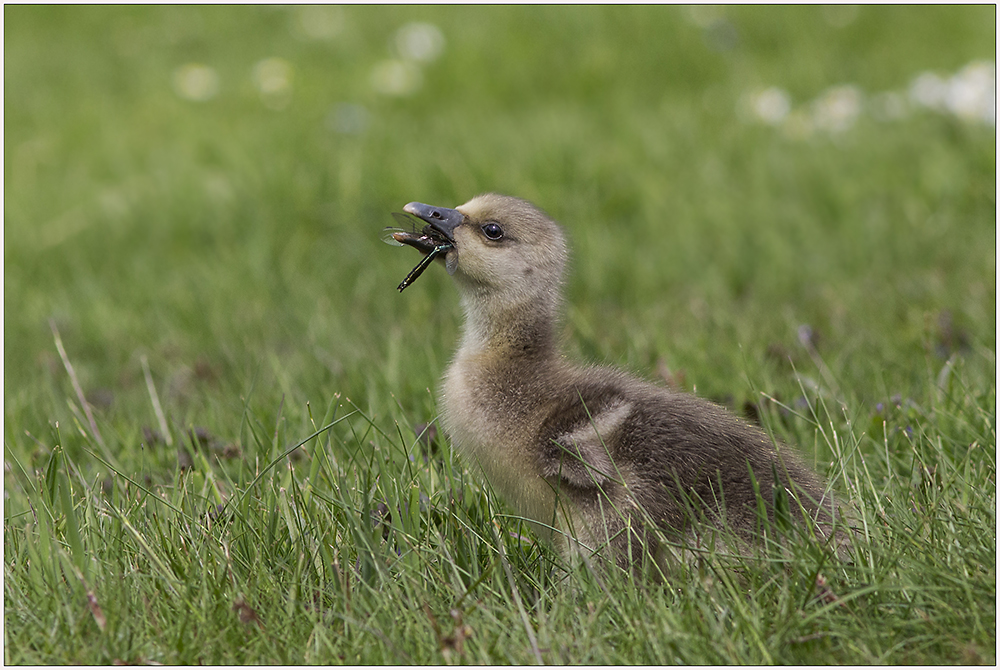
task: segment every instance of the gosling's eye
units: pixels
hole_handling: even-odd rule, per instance
[[[503,236],[503,229],[497,223],[492,222],[482,225],[482,231],[486,237],[491,240],[500,240]]]

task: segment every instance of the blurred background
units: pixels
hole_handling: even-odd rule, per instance
[[[995,352],[995,6],[623,7],[239,7],[5,6],[4,384],[6,441],[23,447],[51,421],[71,422],[70,387],[52,337],[54,324],[102,426],[133,446],[154,420],[140,360],[145,356],[171,422],[234,437],[245,410],[305,418],[307,403],[324,408],[338,392],[373,414],[433,418],[433,390],[458,338],[461,315],[447,274],[434,267],[401,296],[394,288],[419,259],[414,251],[382,245],[378,233],[409,200],[455,207],[480,192],[497,191],[531,199],[567,227],[573,253],[564,332],[572,357],[616,363],[737,406],[759,389],[792,396],[798,387],[794,370],[823,382],[814,353],[845,392],[868,404],[912,393],[951,356]]]

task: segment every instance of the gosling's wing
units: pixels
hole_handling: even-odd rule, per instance
[[[633,411],[633,402],[610,385],[599,384],[588,386],[575,386],[554,408],[545,421],[539,434],[541,472],[545,478],[557,478],[576,488],[590,488],[623,479],[615,463],[616,445],[629,421]]]

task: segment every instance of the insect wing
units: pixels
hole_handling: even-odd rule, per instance
[[[394,238],[394,233],[403,233],[410,234],[409,231],[395,227],[385,227],[380,235],[380,239],[384,242],[393,246],[403,246],[405,245]]]
[[[423,221],[412,215],[401,212],[391,212],[392,216],[402,228],[403,231],[415,234],[423,227],[424,223]]]

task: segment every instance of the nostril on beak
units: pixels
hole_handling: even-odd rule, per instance
[[[431,217],[438,220],[442,220],[443,216],[441,214],[438,210],[434,210],[431,214]]]

